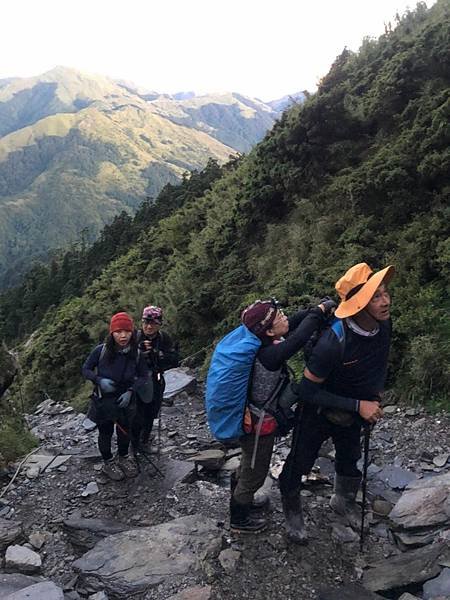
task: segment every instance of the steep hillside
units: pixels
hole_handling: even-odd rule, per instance
[[[0,285],[14,285],[32,258],[45,257],[51,248],[66,247],[83,233],[85,240],[94,241],[104,225],[123,210],[133,212],[146,196],[155,197],[165,184],[179,182],[184,172],[202,168],[210,157],[224,163],[235,150],[247,150],[264,135],[274,122],[275,113],[265,105],[233,96],[196,98],[189,101],[179,101],[169,98],[150,101],[142,91],[129,84],[114,82],[106,78],[86,75],[72,69],[58,67],[36,78],[4,80],[0,88]]]
[[[166,307],[168,326],[180,341],[185,356],[198,351],[201,357],[214,339],[236,323],[239,307],[258,296],[274,294],[290,307],[333,290],[332,284],[350,264],[364,260],[377,267],[393,262],[398,270],[393,285],[395,335],[390,382],[401,399],[449,406],[450,386],[449,312],[450,308],[449,154],[450,59],[448,53],[450,22],[448,1],[439,0],[429,12],[422,4],[402,18],[396,29],[375,41],[366,39],[358,55],[344,50],[322,82],[317,94],[283,115],[270,134],[246,157],[235,162],[203,196],[192,195],[179,209],[142,233],[137,245],[111,263],[83,294],[50,311],[22,353],[25,397],[31,402],[39,396],[38,389],[45,389],[57,399],[83,394],[78,368],[90,347],[104,335],[109,316],[117,310],[128,310],[137,317],[141,307],[151,301]]]

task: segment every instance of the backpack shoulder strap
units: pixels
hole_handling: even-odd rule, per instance
[[[343,320],[336,317],[331,326],[331,329],[335,335],[339,343],[340,347],[341,359],[342,359],[344,354],[346,337],[345,326]]]
[[[97,365],[97,369],[98,367],[105,355],[106,351],[106,344],[105,342],[102,346],[102,348],[99,357]]]

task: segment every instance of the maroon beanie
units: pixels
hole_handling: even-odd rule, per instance
[[[258,300],[243,310],[241,317],[241,321],[251,332],[258,336],[263,336],[266,331],[270,328],[276,316],[278,310],[272,301],[264,301]]]
[[[127,313],[123,312],[119,312],[112,316],[110,323],[110,327],[109,329],[110,333],[117,331],[123,330],[132,332],[134,329],[134,324],[132,319]]]

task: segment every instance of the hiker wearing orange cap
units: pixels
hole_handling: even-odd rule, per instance
[[[331,437],[335,446],[335,485],[330,504],[335,511],[344,517],[347,524],[357,528],[361,519],[356,509],[356,496],[361,480],[361,473],[356,465],[361,456],[360,437],[362,424],[374,424],[384,415],[380,403],[380,396],[384,388],[391,334],[390,299],[387,286],[394,273],[394,268],[389,266],[375,273],[366,263],[360,263],[350,268],[335,284],[341,302],[335,312],[336,320],[332,326],[324,330],[314,346],[307,360],[302,380],[293,387],[302,403],[303,409],[294,429],[293,443],[279,479],[288,536],[295,542],[303,544],[307,542],[307,534],[304,523],[300,495],[301,478],[311,471],[323,442]]]

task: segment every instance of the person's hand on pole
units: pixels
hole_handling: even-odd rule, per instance
[[[366,421],[371,424],[375,424],[383,415],[383,411],[378,401],[372,401],[360,400],[359,405],[359,415]]]

